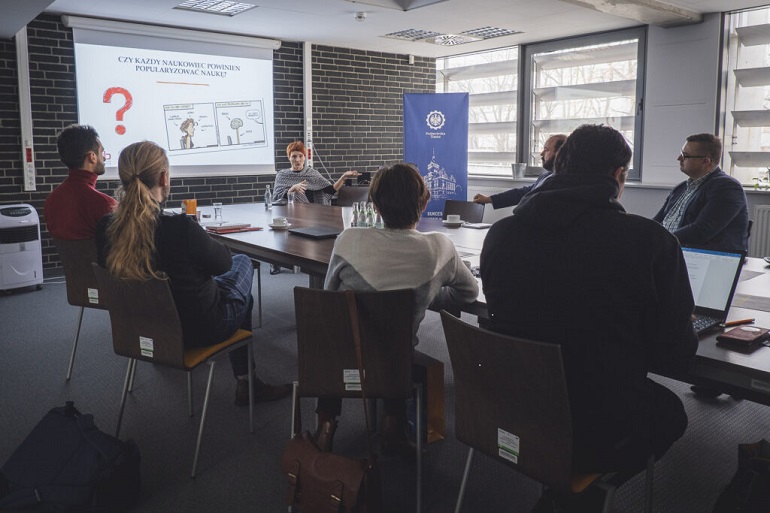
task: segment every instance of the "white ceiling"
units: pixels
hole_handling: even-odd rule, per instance
[[[20,5],[42,9],[51,14],[67,14],[271,38],[287,41],[307,41],[317,44],[383,52],[431,57],[437,57],[640,25],[638,21],[607,14],[560,0],[448,0],[432,5],[404,11],[341,0],[242,0],[259,6],[234,17],[189,12],[172,8],[182,0],[54,0],[0,0],[0,37],[9,38],[29,21],[29,12],[17,13]],[[489,26],[519,31],[523,33],[450,47],[439,46],[420,41],[404,41],[381,37],[386,34],[409,29],[433,31],[445,34],[453,34]],[[668,4],[702,13],[707,13],[755,7],[767,4],[769,0],[664,0]],[[356,21],[356,12],[366,12],[366,19],[362,22]],[[614,0],[619,4],[627,0]]]

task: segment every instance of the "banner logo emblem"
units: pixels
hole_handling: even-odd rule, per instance
[[[428,127],[434,130],[439,130],[444,126],[446,119],[443,113],[439,111],[431,111],[426,118],[426,122]]]

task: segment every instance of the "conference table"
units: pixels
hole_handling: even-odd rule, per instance
[[[235,251],[259,260],[287,267],[297,267],[309,276],[309,287],[322,287],[334,243],[334,238],[317,240],[294,235],[284,230],[271,230],[269,225],[274,217],[282,216],[287,218],[292,227],[330,227],[342,230],[349,227],[353,208],[296,203],[292,205],[274,206],[268,211],[263,204],[247,204],[225,205],[223,217],[224,223],[248,223],[263,230],[213,236]],[[701,337],[696,357],[688,373],[667,376],[681,381],[715,387],[727,393],[770,406],[770,347],[761,346],[750,354],[745,354],[716,345],[716,337],[722,329]],[[754,318],[756,326],[770,327],[770,267],[761,258],[747,258],[727,320]],[[465,227],[453,228],[445,226],[441,220],[424,218],[419,221],[417,228],[421,232],[436,231],[446,234],[454,244],[463,259],[475,266],[479,264],[479,256],[487,231]],[[488,314],[482,292],[474,304],[466,305],[463,310],[483,318]],[[213,224],[210,219],[203,218],[202,225]]]

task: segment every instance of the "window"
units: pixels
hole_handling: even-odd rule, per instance
[[[727,18],[728,31],[727,46],[726,85],[724,101],[724,140],[725,152],[723,159],[725,171],[734,176],[745,185],[753,185],[759,188],[768,188],[768,171],[770,167],[770,8],[764,8],[732,13]]]
[[[518,61],[519,51],[518,46],[497,50],[437,59],[437,92],[469,92],[469,115],[468,168],[469,174],[478,174],[511,177],[511,163],[516,162],[517,142],[517,117]]]
[[[519,136],[528,142],[525,160],[532,167],[540,164],[539,155],[547,139],[552,135],[562,133],[568,134],[582,124],[602,124],[614,127],[623,134],[633,150],[641,134],[642,116],[643,81],[636,78],[644,76],[642,67],[646,33],[643,28],[526,46],[524,61],[525,87],[529,96],[524,115],[527,122]],[[639,179],[639,164],[635,151],[628,177]]]

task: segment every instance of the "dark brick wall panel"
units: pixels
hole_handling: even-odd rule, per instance
[[[314,146],[326,169],[335,178],[348,169],[371,171],[383,163],[403,159],[402,94],[408,92],[431,92],[435,90],[435,69],[433,59],[415,57],[415,65],[409,65],[407,56],[320,46],[314,46],[312,53],[314,108]],[[28,25],[32,106],[37,182],[37,191],[22,191],[22,164],[16,50],[14,41],[0,40],[0,204],[27,203],[36,208],[41,217],[44,267],[48,269],[61,266],[45,225],[43,209],[45,198],[66,177],[67,171],[59,160],[56,148],[56,135],[62,128],[77,121],[73,42],[71,30],[63,26],[58,16],[42,15]],[[288,143],[304,137],[303,103],[303,47],[301,43],[285,42],[274,54],[274,125],[277,169],[289,166],[284,149]],[[173,178],[169,202],[173,204],[193,194],[204,206],[216,199],[225,203],[260,201],[266,183],[272,183],[273,175],[259,176],[222,176],[199,178]],[[117,180],[99,180],[96,187],[113,196],[118,185]]]

